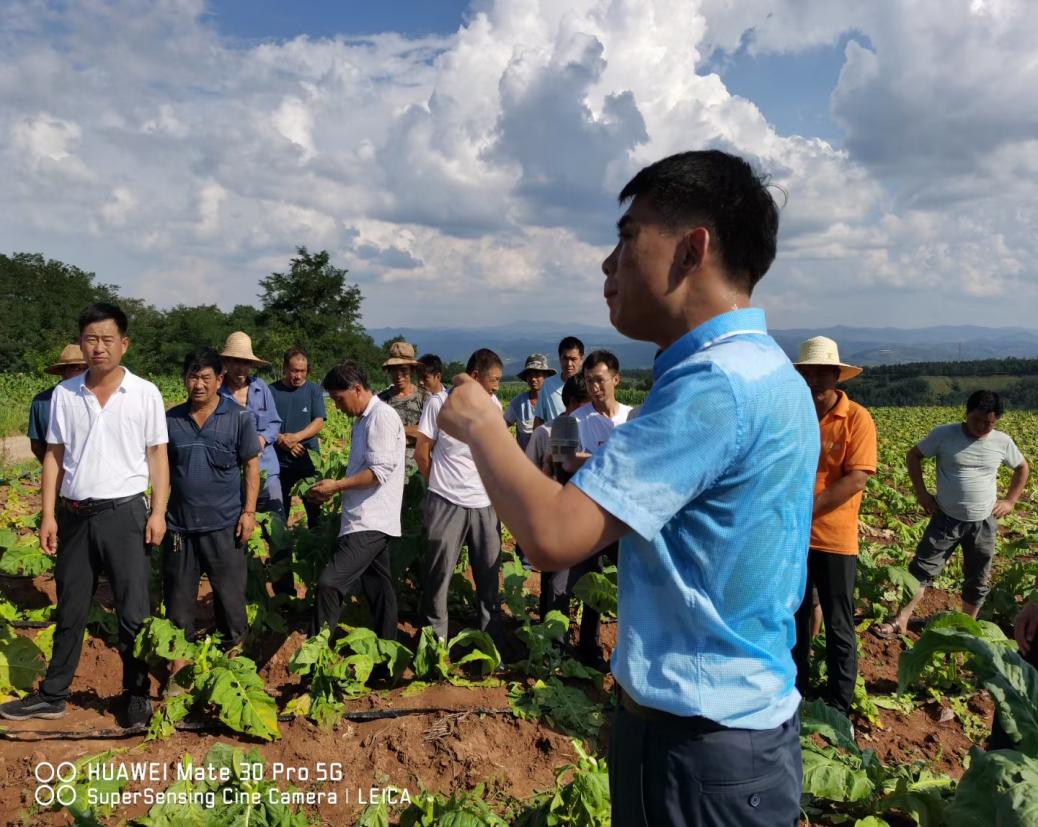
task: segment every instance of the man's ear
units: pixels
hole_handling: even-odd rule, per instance
[[[685,271],[693,270],[701,266],[707,255],[712,241],[709,230],[705,227],[699,226],[685,232],[682,238],[680,249],[680,264]]]

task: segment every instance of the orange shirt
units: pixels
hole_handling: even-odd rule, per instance
[[[842,391],[838,391],[838,402],[820,421],[821,449],[814,490],[815,496],[851,471],[858,470],[875,473],[877,466],[877,441],[875,425],[868,411],[862,406],[852,401]],[[814,518],[811,531],[810,548],[854,556],[858,553],[858,516],[863,493],[859,492],[831,512]]]

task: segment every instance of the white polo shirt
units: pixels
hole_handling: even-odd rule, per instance
[[[435,396],[427,400],[418,427],[418,431],[435,442],[432,452],[429,482],[429,490],[456,505],[466,508],[485,508],[491,504],[466,443],[457,440],[438,428],[437,418],[445,400]],[[494,403],[501,411],[501,402],[494,396],[490,396]]]
[[[366,531],[377,531],[393,537],[401,537],[401,508],[405,479],[405,457],[406,439],[403,423],[396,411],[389,405],[373,395],[365,410],[354,422],[351,432],[351,444],[346,476],[353,476],[368,467],[379,481],[379,485],[344,491],[342,495],[342,512],[339,536]]]
[[[614,428],[626,422],[632,409],[630,406],[619,403],[617,414],[613,417],[609,417],[596,411],[591,403],[586,403],[574,411],[572,415],[578,422],[581,446],[583,451],[593,453],[607,441]]]
[[[124,376],[119,386],[102,409],[97,397],[85,386],[86,373],[60,383],[55,387],[51,404],[51,413],[46,442],[64,446],[63,477],[60,494],[71,500],[121,498],[143,493],[150,483],[146,448],[168,443],[165,409],[161,395],[156,386],[123,368]]]

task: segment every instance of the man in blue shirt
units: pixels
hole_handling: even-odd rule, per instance
[[[50,418],[50,407],[54,386],[35,395],[31,402],[29,418],[28,436],[32,453],[42,465],[46,449],[46,436]],[[45,369],[46,373],[61,377],[62,381],[78,376],[88,368],[79,344],[69,344],[63,350],[58,361]]]
[[[558,376],[549,376],[543,384],[534,413],[533,430],[543,424],[551,424],[555,418],[563,413],[565,408],[561,395],[562,387],[568,379],[580,373],[585,349],[583,342],[574,336],[566,336],[558,344],[558,354],[561,371]]]
[[[492,503],[536,566],[549,569],[573,565],[620,539],[618,641],[611,660],[621,702],[613,726],[609,762],[614,825],[797,825],[802,778],[795,669],[790,650],[795,639],[794,614],[803,596],[819,435],[811,395],[784,353],[766,331],[763,312],[749,307],[750,292],[774,259],[779,214],[763,180],[740,158],[713,150],[677,154],[643,169],[623,188],[620,199],[630,205],[618,223],[619,242],[604,262],[604,293],[614,328],[633,339],[655,342],[663,351],[653,366],[655,382],[637,416],[615,431],[564,488],[518,460],[516,447],[495,408],[462,376],[439,417],[440,428],[468,445]]]
[[[323,391],[316,383],[308,380],[309,367],[308,356],[302,348],[294,347],[286,352],[283,361],[283,377],[270,386],[278,412],[282,420],[281,431],[276,438],[275,446],[280,468],[280,476],[286,512],[291,510],[292,490],[299,481],[315,475],[316,471],[309,452],[319,452],[318,436],[324,425],[326,415]],[[320,504],[304,497],[303,501],[309,528],[315,528],[320,515]]]
[[[183,374],[189,401],[171,408],[166,414],[171,484],[166,520],[167,532],[163,548],[163,590],[168,618],[184,630],[189,641],[195,637],[194,620],[200,574],[206,572],[214,593],[218,628],[227,647],[241,643],[247,630],[245,603],[247,570],[244,548],[254,529],[257,498],[260,486],[259,461],[260,446],[253,419],[247,410],[219,392],[224,374],[221,358],[212,348],[200,348],[186,355]]]

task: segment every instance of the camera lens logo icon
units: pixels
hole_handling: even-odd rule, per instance
[[[76,793],[73,783],[76,779],[77,771],[75,766],[70,762],[65,761],[56,765],[45,761],[39,763],[35,769],[35,777],[38,783],[35,793],[35,800],[41,807],[50,807],[56,803],[67,807],[76,801]]]

